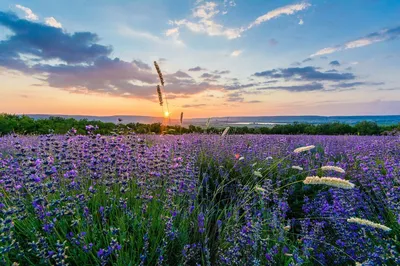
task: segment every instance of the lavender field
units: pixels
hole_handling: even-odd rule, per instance
[[[0,265],[278,265],[400,265],[400,137],[318,136],[209,135],[191,134],[180,136],[138,135],[75,135],[72,130],[68,135],[8,136],[0,137],[0,226],[1,234]]]

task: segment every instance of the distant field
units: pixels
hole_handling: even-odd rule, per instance
[[[103,136],[91,134],[89,129],[89,136],[75,135],[72,131],[67,135],[15,136],[0,137],[0,227],[2,231],[0,250],[1,265],[67,265],[177,265],[270,265],[356,265],[400,265],[400,233],[400,139],[396,137],[321,136],[209,135],[190,134],[182,136],[130,135]]]

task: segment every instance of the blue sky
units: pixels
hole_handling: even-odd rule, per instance
[[[184,1],[180,0],[136,1],[75,0],[69,1],[16,1],[2,0],[0,4],[0,75],[3,83],[0,89],[0,112],[111,115],[118,114],[159,115],[155,86],[158,81],[153,65],[154,60],[158,61],[165,76],[165,92],[173,115],[183,111],[191,117],[238,115],[302,115],[310,114],[331,115],[400,114],[400,18],[400,1],[353,0],[343,1],[258,1],[254,0],[216,1]]]

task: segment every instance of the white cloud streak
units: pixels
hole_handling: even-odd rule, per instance
[[[388,29],[384,29],[376,32],[371,33],[366,36],[337,46],[324,48],[311,55],[311,57],[329,54],[339,51],[367,46],[375,43],[397,39],[400,35],[400,26]]]
[[[33,13],[33,11],[29,8],[25,7],[21,5],[17,4],[16,7],[17,8],[21,10],[25,13],[25,17],[26,19],[35,21],[39,19],[37,15]]]
[[[300,3],[298,4],[289,5],[282,7],[278,8],[269,12],[264,15],[259,17],[253,22],[248,26],[248,29],[275,18],[279,17],[283,15],[291,15],[295,13],[303,10],[306,9],[311,6],[309,3]]]
[[[259,17],[247,26],[232,28],[226,27],[214,20],[218,14],[225,15],[228,11],[221,11],[217,3],[200,1],[201,2],[196,2],[196,6],[192,11],[192,19],[187,19],[175,20],[168,22],[176,27],[168,30],[167,33],[176,32],[178,28],[184,27],[193,32],[206,34],[210,36],[222,36],[231,39],[240,38],[242,33],[260,24],[272,19],[277,18],[283,15],[291,15],[312,6],[308,3],[302,3],[284,6],[271,11],[262,16]],[[233,1],[225,1],[224,4],[225,8],[228,5],[233,7],[237,4]]]

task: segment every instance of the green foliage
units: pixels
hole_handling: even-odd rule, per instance
[[[134,132],[140,134],[170,134],[174,135],[192,133],[221,134],[224,128],[219,128],[211,127],[203,128],[199,126],[190,125],[186,128],[178,125],[171,125],[165,126],[160,123],[145,124],[139,123],[119,124],[102,122],[100,121],[78,120],[71,118],[51,117],[47,119],[40,119],[36,120],[26,115],[22,115],[0,114],[0,136],[13,133],[20,134],[46,134],[50,132],[57,134],[65,134],[72,128],[76,129],[78,134],[86,134],[85,126],[90,125],[97,126],[99,129],[94,132],[104,135],[109,135],[114,133],[121,134],[126,134],[130,132]],[[233,127],[228,134],[286,134],[295,135],[299,134],[314,135],[379,135],[385,132],[396,130],[400,131],[400,124],[385,126],[377,125],[375,122],[363,121],[352,126],[344,123],[335,122],[331,123],[319,124],[296,123],[284,125],[277,125],[273,127]]]

